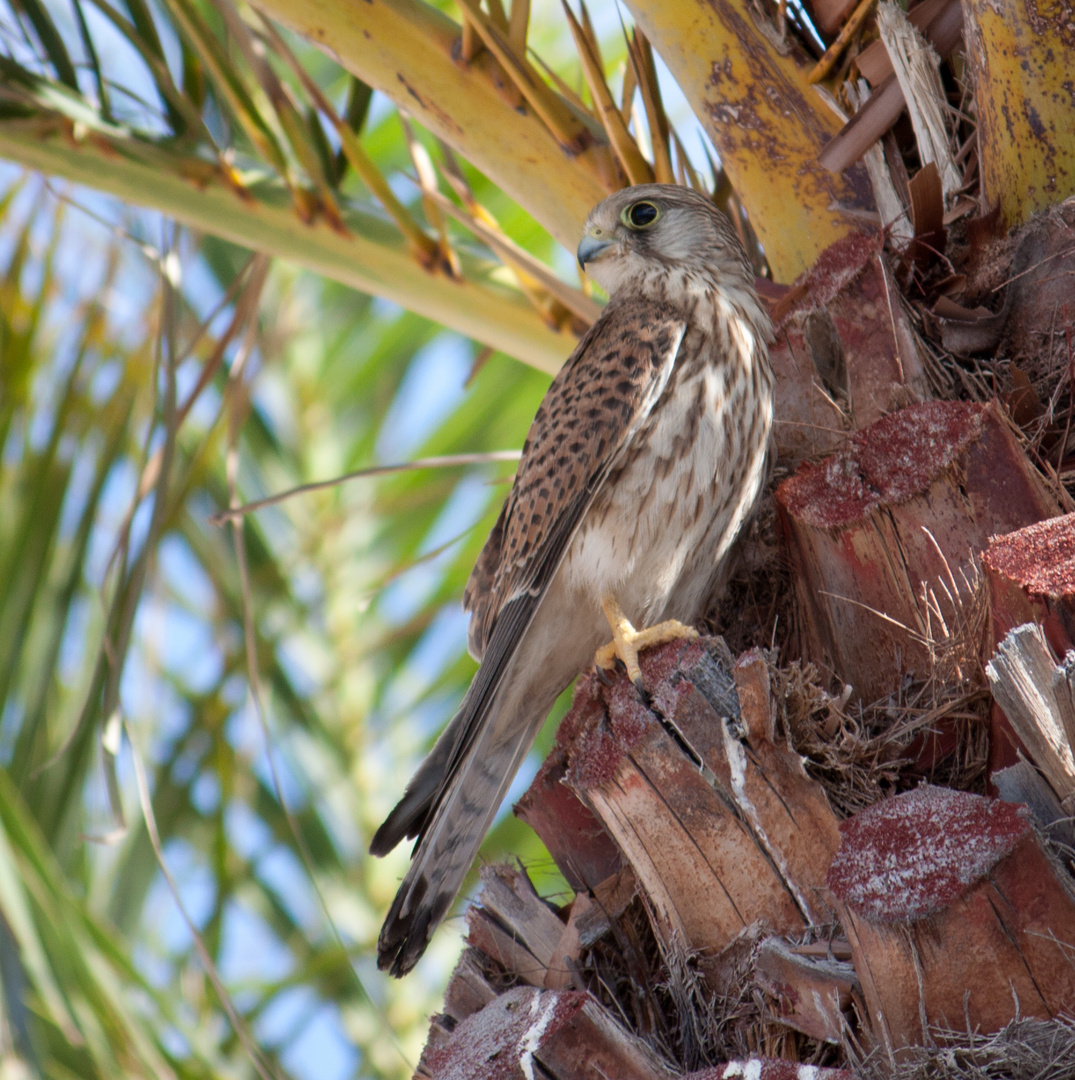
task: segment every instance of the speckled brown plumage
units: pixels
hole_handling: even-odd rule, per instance
[[[613,194],[591,212],[578,258],[611,295],[608,306],[554,380],[531,427],[512,491],[471,576],[463,600],[472,617],[468,643],[481,664],[462,705],[370,846],[381,855],[406,837],[418,837],[411,866],[386,920],[379,942],[379,964],[399,975],[411,969],[452,902],[496,811],[552,703],[610,635],[600,605],[611,596],[638,627],[667,618],[695,620],[763,483],[772,415],[769,324],[754,292],[752,272],[728,222],[702,195],[667,185],[644,185]]]
[[[683,315],[669,305],[656,305],[646,325],[639,325],[629,311],[620,311],[632,298],[613,298],[601,319],[595,324],[550,387],[532,423],[513,488],[465,591],[464,607],[471,612],[470,643],[474,657],[480,660],[498,611],[505,599],[540,586],[596,490],[619,459],[637,424],[640,399],[660,376],[660,370],[683,331]]]

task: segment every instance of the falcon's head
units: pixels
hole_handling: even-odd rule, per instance
[[[727,218],[704,195],[684,187],[662,184],[646,184],[621,189],[598,204],[589,214],[577,252],[578,263],[611,295],[623,286],[666,291],[673,278],[684,286],[718,287],[731,291],[753,286],[754,276],[740,243]]]

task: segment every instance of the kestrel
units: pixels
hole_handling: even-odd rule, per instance
[[[401,977],[415,965],[457,894],[490,824],[557,696],[592,662],[607,668],[620,659],[640,690],[639,649],[694,632],[687,624],[701,616],[720,567],[765,483],[773,407],[769,356],[770,322],[756,294],[752,269],[728,221],[703,195],[679,186],[633,186],[608,197],[590,213],[577,254],[579,263],[609,293],[610,302],[554,379],[530,428],[514,484],[466,587],[463,606],[470,611],[469,649],[480,665],[459,709],[372,840],[371,853],[383,856],[405,838],[417,838],[412,861],[380,933],[378,965]]]

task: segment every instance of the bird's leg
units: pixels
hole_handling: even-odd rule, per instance
[[[636,630],[614,598],[610,595],[602,598],[602,608],[612,630],[613,640],[596,651],[594,659],[595,666],[599,669],[609,670],[613,668],[617,659],[622,661],[629,677],[640,693],[644,692],[638,656],[644,649],[678,639],[694,639],[699,636],[696,630],[676,620],[667,620],[648,628]]]

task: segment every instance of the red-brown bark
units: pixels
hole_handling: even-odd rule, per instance
[[[1061,655],[1075,647],[1075,513],[1032,524],[1015,532],[993,537],[982,559],[990,591],[990,653],[1011,629],[1026,622],[1037,622],[1041,624],[1051,645]]]
[[[841,446],[851,431],[869,425],[892,410],[930,396],[916,340],[894,280],[882,256],[880,238],[855,233],[829,248],[776,307],[776,340],[771,350],[775,381],[775,440],[779,459],[789,463],[815,458]]]
[[[584,992],[543,990],[529,987],[518,987],[503,994],[461,1022],[445,1042],[425,1055],[424,1070],[438,1080],[526,1080],[537,1075],[553,1080],[674,1080],[675,1075],[645,1043],[626,1032],[590,994]]]
[[[929,605],[936,601],[946,621],[959,621],[959,601],[972,591],[975,558],[997,531],[1009,531],[1058,513],[1057,505],[1025,455],[999,406],[930,401],[895,413],[854,436],[847,451],[801,469],[777,489],[777,502],[792,562],[803,625],[802,651],[851,685],[859,700],[875,700],[895,691],[906,674],[930,675],[930,636],[942,636]]]
[[[847,1017],[854,996],[861,993],[848,950],[844,959],[836,959],[833,944],[826,942],[807,950],[794,947],[786,940],[774,937],[763,940],[754,957],[754,979],[758,986],[773,999],[773,1011],[787,1025],[816,1039],[840,1043],[852,1026]]]
[[[756,921],[784,933],[805,927],[804,917],[786,883],[755,834],[684,751],[654,713],[642,705],[629,681],[619,679],[610,689],[592,687],[606,701],[608,713],[578,733],[566,781],[599,819],[633,868],[654,912],[655,930],[667,948],[715,955]],[[720,722],[710,709],[711,721]]]
[[[603,713],[603,706],[598,697],[576,694],[572,709],[559,725],[555,744],[529,788],[516,805],[515,813],[535,831],[571,886],[577,890],[588,891],[615,874],[624,866],[622,855],[595,815],[563,782],[567,770],[568,750],[581,727]]]
[[[982,559],[989,591],[989,627],[986,656],[992,656],[1007,634],[1017,626],[1027,623],[1039,623],[1052,649],[1061,657],[1075,646],[1075,515],[1064,515],[992,539]],[[991,712],[990,773],[1014,765],[1027,751],[1001,707],[994,702]]]
[[[874,1039],[893,1049],[918,1044],[928,1037],[927,1024],[996,1031],[1018,1015],[1048,1018],[1075,1008],[1075,968],[1070,961],[1075,944],[1075,901],[1040,846],[1025,808],[949,789],[925,787],[873,806],[843,824],[844,842],[828,878],[834,894],[843,906],[840,917],[849,940]]]

